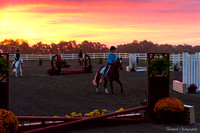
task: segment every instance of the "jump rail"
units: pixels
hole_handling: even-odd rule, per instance
[[[44,127],[31,130],[23,132],[26,133],[30,133],[43,132],[50,131],[58,129],[62,127],[67,127],[82,123],[83,123],[96,120],[101,120],[106,118],[115,116],[128,113],[139,110],[147,110],[148,108],[148,106],[147,105],[143,106],[129,109],[123,111],[111,113],[106,114],[98,116],[95,116],[93,117],[80,119],[69,122],[65,122],[60,124],[48,126],[49,127]],[[144,121],[148,119],[146,119],[137,119],[134,121]]]

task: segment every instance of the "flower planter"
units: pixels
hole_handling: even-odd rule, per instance
[[[149,106],[148,115],[149,119],[152,120],[156,118],[156,117],[153,111],[155,104],[158,100],[167,97],[169,97],[170,93],[170,75],[169,71],[163,72],[161,72],[161,75],[155,75],[150,68],[149,66],[148,68],[148,108]],[[154,56],[158,55],[158,54],[166,57],[167,62],[164,64],[169,64],[169,54],[167,53],[148,53],[147,55],[148,61],[148,65],[150,66],[151,61],[154,60]],[[153,68],[155,66],[153,65],[152,64],[151,68]],[[166,73],[167,72],[169,73]]]
[[[130,67],[128,66],[126,66],[126,71],[129,72],[130,72]]]
[[[7,109],[8,111],[9,107],[9,94],[8,83],[6,82],[0,82],[0,108],[3,109]]]
[[[186,90],[186,84],[177,80],[173,80],[173,90],[180,93],[186,94],[187,93]]]
[[[161,112],[163,113],[158,113],[156,117],[157,121],[160,123],[172,124],[176,124],[180,123],[181,125],[182,121],[182,117],[184,116],[184,113],[174,112]]]
[[[150,77],[148,81],[148,100],[149,110],[150,108],[149,113],[152,114],[153,114],[153,109],[155,105],[155,104],[158,100],[163,98],[165,97],[169,97],[169,93],[170,89],[169,88],[170,86],[169,81],[169,77]],[[153,115],[151,115],[151,117],[156,117]]]
[[[176,124],[195,124],[195,119],[194,106],[186,105],[184,105],[184,112],[180,113],[174,112],[165,112],[159,113],[156,117],[157,122],[160,123]]]

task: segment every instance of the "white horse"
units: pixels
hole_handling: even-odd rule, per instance
[[[12,76],[15,71],[15,76],[18,77],[18,68],[20,71],[20,76],[22,76],[22,68],[23,60],[21,56],[20,59],[18,61],[13,61],[12,66]],[[13,66],[14,62],[15,62],[14,68]]]

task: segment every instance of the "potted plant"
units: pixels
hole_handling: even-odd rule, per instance
[[[9,65],[7,60],[3,57],[1,57],[0,60],[0,77],[1,79],[3,75],[4,76],[8,74],[9,74]]]
[[[14,112],[8,111],[10,110],[0,109],[0,116],[1,120],[0,121],[1,121],[0,130],[1,133],[17,133],[18,131],[19,126],[19,122],[17,118],[13,113]]]
[[[173,69],[174,67],[174,71],[179,71],[178,64],[176,64],[178,63],[174,64]]]
[[[9,70],[9,64],[5,57],[3,55],[0,59],[0,108],[4,109],[8,109],[9,107],[9,82],[8,78]]]
[[[157,120],[162,123],[181,123],[182,121],[181,117],[182,118],[183,117],[184,109],[184,104],[178,99],[174,97],[170,97],[166,98],[167,97],[160,99],[156,102],[154,109],[154,112],[156,119]]]
[[[191,84],[188,88],[188,93],[196,93],[197,86],[195,84]]]
[[[169,65],[170,67],[169,54],[167,53],[148,53],[148,101],[149,111],[148,115],[150,118],[154,118],[155,117],[153,111],[154,106],[157,101],[165,97],[169,97],[170,87],[170,70]]]
[[[162,75],[160,76],[166,75],[170,72],[170,68],[168,67],[172,64],[171,63],[169,60],[168,62],[166,58],[163,54],[162,56],[160,55],[155,55],[152,60],[151,60],[149,65],[150,73],[150,74],[155,76]]]

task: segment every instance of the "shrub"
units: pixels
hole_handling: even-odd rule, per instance
[[[0,133],[16,133],[18,129],[19,125],[19,123],[15,115],[10,111],[4,109],[0,109]]]
[[[179,82],[183,82],[183,78],[181,78],[180,77]]]
[[[4,57],[1,57],[0,60],[0,75],[7,74],[9,73],[9,65],[7,61]]]
[[[163,122],[180,122],[180,118],[181,118],[184,111],[184,105],[181,101],[174,97],[168,97],[170,98],[165,98],[158,100],[156,104],[155,103],[154,112],[155,114],[157,119]]]
[[[198,87],[194,84],[191,84],[188,89],[188,93],[195,93],[197,88]]]
[[[171,64],[171,62],[169,61],[167,61],[166,56],[162,56],[161,59],[159,55],[155,55],[154,57],[150,62],[149,68],[151,73],[151,74],[156,75],[168,74],[170,71],[169,67]]]

